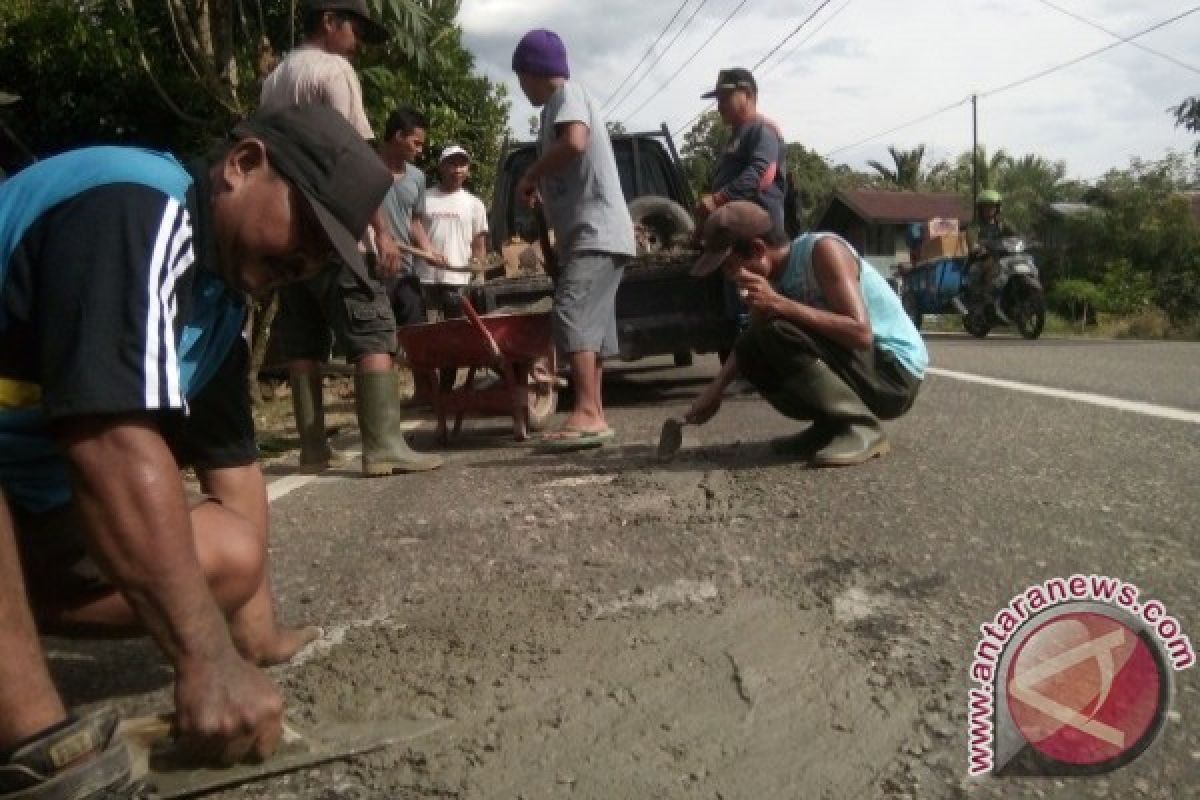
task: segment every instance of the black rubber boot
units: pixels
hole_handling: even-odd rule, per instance
[[[444,460],[440,455],[416,452],[409,447],[401,427],[402,418],[398,388],[398,374],[393,370],[355,374],[356,408],[362,441],[362,472],[369,476],[381,476],[399,472],[413,472],[433,470],[443,466]]]
[[[799,420],[812,420],[812,424],[800,433],[772,439],[770,445],[771,451],[779,455],[806,459],[828,444],[837,428],[824,417],[819,410],[808,406],[795,393],[785,390],[763,393],[764,399],[784,416]]]
[[[19,747],[8,759],[0,763],[0,800],[154,800],[157,796],[140,781],[135,780],[132,756],[127,746],[117,735],[117,714],[109,709],[103,709],[71,720],[69,724]]]

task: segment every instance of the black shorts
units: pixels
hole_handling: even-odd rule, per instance
[[[239,337],[216,373],[190,402],[188,416],[173,415],[165,417],[160,426],[164,437],[180,466],[189,466],[201,469],[215,469],[242,466],[254,463],[258,456],[247,378],[249,358],[247,342]]]
[[[281,307],[277,324],[285,357],[289,360],[323,361],[329,358],[335,339],[340,349],[351,363],[369,354],[395,354],[397,347],[396,322],[386,288],[380,281],[362,279],[340,262],[331,264],[317,276],[306,281],[285,286],[280,291]]]

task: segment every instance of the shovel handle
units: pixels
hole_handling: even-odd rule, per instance
[[[493,361],[498,368],[502,367],[504,360],[503,354],[494,338],[467,297],[463,296],[461,300],[462,309],[473,328],[479,333],[485,344]]]
[[[550,242],[549,233],[549,228],[543,204],[539,201],[534,204],[533,212],[537,228],[539,242],[543,255],[545,272],[553,279],[557,278],[559,271],[559,266],[556,251]]]

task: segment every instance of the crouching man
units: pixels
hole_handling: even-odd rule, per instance
[[[116,717],[111,711],[69,714],[52,682],[39,644],[38,629],[118,633],[140,630],[153,636],[175,673],[175,721],[180,741],[200,757],[226,762],[271,756],[280,739],[283,697],[259,665],[288,658],[313,632],[281,630],[275,623],[266,573],[266,495],[254,458],[253,430],[245,384],[244,297],[312,276],[336,253],[354,269],[366,272],[356,244],[393,180],[385,165],[338,112],[314,105],[254,116],[239,125],[216,162],[188,169],[166,154],[118,147],[85,148],[42,161],[0,185],[0,654],[0,798],[110,800],[148,797],[132,777],[128,751],[115,737]],[[219,501],[187,498],[179,464],[195,463],[205,489]]]
[[[760,206],[742,201],[727,204],[711,216],[704,227],[705,252],[692,271],[697,277],[722,267],[752,311],[751,327],[740,337],[717,377],[697,398],[684,417],[692,424],[704,424],[719,410],[724,389],[740,372],[774,408],[790,418],[811,421],[811,426],[799,434],[772,442],[772,448],[822,467],[857,465],[890,450],[879,420],[897,418],[912,408],[929,360],[924,343],[884,278],[840,237],[826,233],[806,233],[790,243]]]

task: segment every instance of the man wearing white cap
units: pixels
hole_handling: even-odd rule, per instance
[[[474,263],[482,264],[486,257],[486,242],[488,229],[486,208],[481,200],[464,188],[470,169],[470,156],[462,146],[450,145],[443,150],[439,159],[439,185],[427,192],[423,222],[435,251],[444,255],[448,267],[459,269],[443,269],[423,261],[417,268],[428,310],[440,312],[444,316],[459,316],[458,298],[463,286],[470,282],[470,273],[464,270]]]

